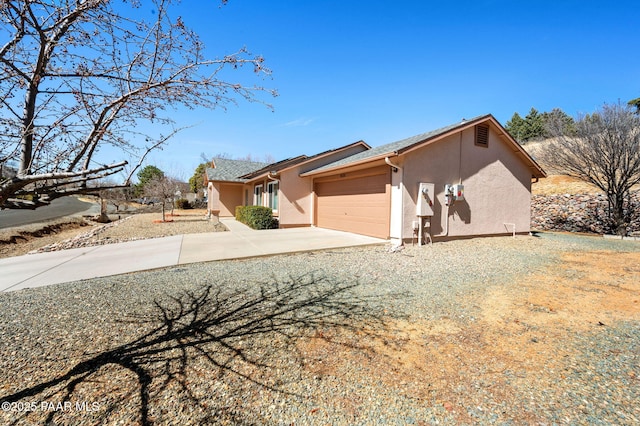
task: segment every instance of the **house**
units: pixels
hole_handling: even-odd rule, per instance
[[[212,161],[212,168],[207,168],[205,174],[205,183],[207,187],[207,209],[210,214],[223,217],[235,215],[235,206],[242,205],[250,205],[249,200],[244,198],[245,186],[246,180],[240,177],[246,174],[266,166],[267,164],[263,163],[239,160],[234,160],[219,158]]]
[[[365,143],[360,141],[339,148],[326,151],[309,157],[304,155],[270,164],[216,158],[212,162],[212,167],[206,169],[205,182],[208,189],[208,209],[211,214],[216,214],[222,217],[234,216],[236,205],[261,205],[273,208],[274,216],[278,218],[281,227],[311,226],[313,222],[313,178],[300,177],[301,174],[372,148]]]
[[[282,227],[301,226],[314,226],[346,231],[399,241],[415,239],[426,241],[430,238],[452,238],[529,232],[531,189],[532,180],[546,176],[544,171],[506,131],[492,115],[485,115],[385,145],[372,148],[362,141],[308,157],[304,155],[269,165],[220,159],[216,159],[205,174],[209,192],[209,211],[222,216],[233,216],[236,205],[264,205],[272,208]]]

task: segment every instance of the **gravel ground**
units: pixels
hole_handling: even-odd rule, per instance
[[[436,243],[431,247],[409,247],[395,254],[383,246],[326,251],[246,260],[204,263],[0,294],[0,374],[0,400],[5,401],[0,417],[1,424],[175,424],[338,425],[403,424],[637,424],[640,420],[640,286],[640,244],[565,234],[542,233],[535,237],[500,237]]]

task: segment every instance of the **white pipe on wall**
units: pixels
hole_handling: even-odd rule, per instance
[[[447,204],[446,207],[445,232],[442,236],[448,236],[449,228],[449,210],[450,204]]]
[[[516,235],[516,224],[514,223],[504,223],[505,229],[506,227],[508,232],[508,226],[511,226],[512,228],[512,235],[514,239]]]
[[[443,234],[435,235],[432,237],[446,237],[448,236],[449,228],[449,209],[450,205],[446,203],[446,207],[445,212],[446,212],[445,219],[445,229]]]

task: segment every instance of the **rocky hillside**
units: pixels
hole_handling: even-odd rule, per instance
[[[611,234],[612,232],[603,221],[607,214],[608,203],[604,194],[585,193],[581,194],[570,194],[534,194],[532,198],[532,210],[531,227],[535,230],[549,230],[575,232],[583,232],[601,234]],[[628,229],[628,234],[640,232],[640,198],[637,191],[631,201],[630,206],[633,210],[631,225]]]
[[[531,229],[536,230],[582,232],[600,234],[610,234],[614,232],[605,224],[608,211],[608,204],[605,194],[599,189],[592,185],[564,175],[552,175],[532,185],[532,208]],[[631,224],[627,230],[628,234],[640,234],[640,188],[637,188],[627,208],[631,209]],[[538,158],[548,140],[526,143],[523,147],[533,158]],[[545,164],[541,164],[543,168],[549,172],[553,169]]]

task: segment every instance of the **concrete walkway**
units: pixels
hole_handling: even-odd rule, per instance
[[[11,291],[68,282],[198,262],[246,258],[260,256],[385,243],[385,240],[349,233],[318,228],[297,228],[255,231],[232,219],[222,219],[223,223],[229,228],[230,232],[221,232],[197,234],[190,234],[81,248],[0,259],[0,291]]]

